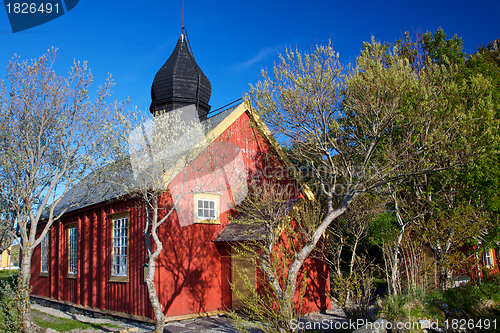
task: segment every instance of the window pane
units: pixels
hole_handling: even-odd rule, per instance
[[[128,249],[128,218],[121,218],[113,221],[113,242],[114,246],[113,251],[113,271],[112,275],[119,276],[127,276],[128,259],[127,261]]]
[[[216,200],[198,199],[197,200],[197,217],[201,219],[209,219],[216,220],[217,218],[217,202]]]
[[[44,273],[48,273],[49,259],[49,231],[44,237],[42,240],[41,247],[41,272]]]
[[[77,228],[71,228],[69,229],[68,230],[68,273],[73,274],[77,274],[77,240],[78,242],[77,233]]]

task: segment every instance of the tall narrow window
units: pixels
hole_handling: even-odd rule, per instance
[[[488,250],[484,252],[484,265],[488,267],[492,265],[491,258],[490,250],[488,248]]]
[[[49,232],[47,232],[47,233],[42,240],[41,245],[41,273],[48,273],[49,265]]]
[[[77,234],[78,234],[77,229],[76,227],[72,228],[68,228],[68,248],[69,249],[68,253],[68,273],[71,274],[77,274],[77,255],[78,251],[77,246],[78,239]]]
[[[128,276],[128,217],[124,217],[120,218],[113,219],[113,242],[112,265],[112,276]]]

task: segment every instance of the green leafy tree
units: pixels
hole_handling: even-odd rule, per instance
[[[453,80],[458,70],[456,65],[442,66],[430,61],[421,72],[416,72],[407,58],[398,54],[397,47],[392,49],[373,41],[366,44],[354,70],[341,66],[337,55],[330,45],[315,47],[310,54],[288,50],[274,67],[273,77],[264,71],[262,81],[252,87],[247,97],[283,145],[287,146],[292,159],[304,162],[316,179],[321,194],[325,199],[325,215],[305,243],[297,251],[287,273],[287,285],[291,286],[286,291],[288,302],[282,309],[285,314],[292,312],[292,297],[295,293],[298,272],[304,261],[309,255],[329,225],[346,211],[353,200],[387,183],[448,169],[468,162],[470,157],[478,151],[476,145],[481,137],[476,135],[483,123],[492,117],[492,109],[489,97],[485,92],[489,89],[489,82],[480,78],[475,79],[470,89],[464,95],[463,88]],[[463,96],[470,92],[475,100],[474,105],[467,105]],[[277,279],[272,272],[263,272],[270,281]]]
[[[456,35],[454,35],[451,39],[447,39],[447,36],[442,29],[438,29],[435,33],[427,32],[422,36],[422,46],[430,60],[439,64],[456,64],[460,65],[464,63],[466,59],[466,54],[463,50],[463,40]]]
[[[464,110],[470,110],[462,114],[469,116],[470,121],[476,123],[475,129],[470,128],[468,140],[473,157],[458,169],[443,171],[437,174],[414,177],[411,181],[403,183],[394,193],[394,202],[401,201],[398,220],[409,224],[410,228],[419,230],[420,236],[426,239],[426,246],[430,247],[439,268],[437,273],[440,287],[445,288],[449,283],[453,266],[460,263],[456,250],[469,241],[479,240],[478,235],[482,236],[484,246],[494,246],[498,239],[498,227],[496,226],[498,218],[498,149],[499,71],[497,55],[484,49],[477,53],[469,56],[463,52],[461,38],[455,36],[449,40],[441,28],[435,33],[418,33],[413,37],[407,32],[402,40],[396,42],[400,54],[407,57],[416,73],[425,73],[430,66],[436,65],[454,71],[455,75],[450,80],[450,86],[455,88],[444,92],[447,101]],[[454,220],[445,222],[444,216]]]

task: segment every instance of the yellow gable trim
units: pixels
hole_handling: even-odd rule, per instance
[[[211,144],[222,134],[226,131],[229,126],[235,122],[246,110],[244,103],[242,103],[232,112],[219,124],[215,128],[210,131],[206,137],[206,141],[200,143],[194,147],[193,151],[195,152],[193,156],[183,156],[175,165],[165,172],[164,177],[165,189],[171,181],[183,170],[187,163],[188,163],[192,160],[194,156],[198,156],[201,151]]]
[[[209,145],[217,138],[225,132],[239,117],[248,110],[248,109],[243,101],[231,114],[230,114],[219,124],[207,135],[207,142]]]
[[[239,105],[220,123],[208,134],[206,142],[207,146],[211,144],[221,135],[243,114],[247,112],[252,120],[256,123],[261,132],[261,133],[278,155],[281,160],[287,165],[292,165],[291,161],[288,158],[283,152],[280,146],[270,131],[265,123],[247,102],[243,102]],[[165,188],[183,168],[186,162],[183,158],[164,174],[165,184]],[[298,181],[304,194],[309,200],[314,201],[315,197],[313,193],[302,179],[299,178]],[[195,148],[200,148],[201,153],[202,143]]]
[[[276,140],[267,126],[258,113],[254,111],[252,107],[249,107],[249,113],[250,117],[254,120],[258,127],[261,131],[265,139],[268,140],[271,146],[275,151],[278,155],[281,160],[287,165],[293,165],[289,158],[284,154],[282,149]],[[315,199],[314,193],[313,193],[305,182],[301,178],[297,178],[302,191],[309,200],[314,201]]]

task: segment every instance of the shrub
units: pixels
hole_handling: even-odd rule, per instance
[[[0,295],[0,332],[21,332],[22,328],[21,322],[18,314],[17,305],[17,298],[18,294],[16,291],[16,285],[17,275],[11,275],[6,277],[2,277],[0,281],[2,288]]]

